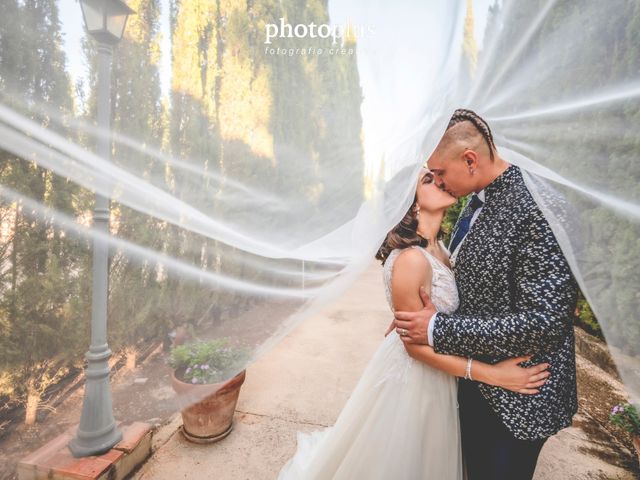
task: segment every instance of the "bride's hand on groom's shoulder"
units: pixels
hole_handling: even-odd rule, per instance
[[[533,357],[529,355],[510,359],[504,360],[488,367],[487,377],[488,381],[483,382],[496,386],[518,393],[531,395],[539,393],[539,389],[547,380],[550,375],[548,362],[524,368],[520,364],[529,360]]]

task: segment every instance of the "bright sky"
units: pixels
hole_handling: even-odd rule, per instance
[[[84,34],[83,20],[80,5],[78,0],[58,0],[59,12],[62,25],[62,30],[64,43],[64,47],[66,54],[67,68],[71,75],[74,82],[87,75],[87,69],[84,56],[81,49],[81,41]]]
[[[358,31],[374,32],[358,39],[358,66],[364,99],[361,107],[365,135],[364,140],[366,173],[372,179],[377,178],[384,156],[384,176],[388,178],[405,165],[389,162],[390,157],[401,162],[415,158],[416,141],[425,136],[424,125],[432,125],[430,115],[437,110],[438,99],[444,98],[456,81],[462,52],[463,22],[466,12],[466,1],[420,0],[419,5],[413,0],[399,0],[390,8],[382,2],[348,2],[336,0],[329,3],[331,22],[342,25],[349,23]],[[474,33],[479,47],[483,39],[489,5],[495,0],[474,0]]]

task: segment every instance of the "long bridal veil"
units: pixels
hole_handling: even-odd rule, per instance
[[[454,108],[473,108],[491,123],[502,156],[525,169],[529,186],[547,216],[605,336],[630,395],[640,399],[639,361],[640,189],[640,4],[633,0],[566,2],[550,0],[401,1],[199,0],[132,0],[127,3],[135,10],[114,53],[110,95],[112,133],[95,126],[98,93],[96,45],[83,31],[79,4],[66,1],[4,0],[0,26],[0,289],[0,397],[12,399],[45,394],[44,380],[53,383],[79,370],[89,342],[92,244],[96,238],[110,245],[108,335],[114,358],[159,349],[179,330],[192,341],[225,338],[248,353],[246,365],[317,308],[331,301],[368,266],[387,231],[400,219],[412,199],[415,174],[436,145]],[[148,419],[184,405],[159,388],[115,391],[118,419],[141,414],[125,407],[135,398],[148,396],[144,413]],[[92,211],[95,192],[111,199],[109,234],[93,229]],[[111,135],[111,161],[97,154],[96,143]]]

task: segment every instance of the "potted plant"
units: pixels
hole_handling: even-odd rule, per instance
[[[224,338],[210,341],[201,341],[175,346],[171,351],[169,363],[173,368],[172,387],[189,406],[181,411],[183,422],[182,432],[188,440],[198,443],[211,443],[226,437],[233,429],[233,417],[240,390],[245,378],[244,366],[249,357],[246,351],[230,346]]]
[[[633,438],[633,442],[640,461],[640,406],[629,403],[613,406],[610,416],[610,421],[615,425],[625,430],[631,434]]]

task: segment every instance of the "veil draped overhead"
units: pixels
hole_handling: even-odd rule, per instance
[[[16,392],[31,380],[79,369],[89,341],[92,241],[97,238],[110,244],[108,327],[109,346],[115,354],[144,351],[182,328],[192,340],[226,339],[249,354],[237,371],[276,342],[298,322],[337,296],[369,265],[386,234],[401,218],[414,197],[415,176],[437,143],[455,107],[473,108],[491,125],[501,156],[525,169],[527,183],[549,221],[607,341],[630,396],[639,399],[640,284],[640,3],[630,0],[563,2],[550,0],[422,2],[258,0],[129,0],[136,14],[129,18],[123,39],[114,50],[111,83],[112,160],[95,154],[98,141],[109,133],[95,125],[98,92],[96,43],[81,31],[82,16],[76,2],[5,0],[0,23],[0,212],[1,227],[0,378]],[[92,211],[95,192],[111,198],[110,235],[93,230]],[[157,395],[153,404],[168,411],[173,400]],[[117,395],[146,395],[129,391]]]

